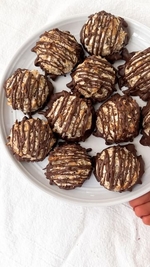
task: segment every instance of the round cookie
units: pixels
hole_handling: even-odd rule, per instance
[[[129,39],[128,26],[124,19],[120,17],[117,17],[111,14],[104,11],[100,11],[100,12],[90,15],[87,21],[83,26],[80,33],[80,40],[83,46],[88,53],[92,55],[99,55],[103,57],[105,57],[109,60],[114,61],[121,58],[121,54],[122,50],[126,44],[127,44]]]
[[[22,69],[19,68],[5,81],[4,86],[5,91],[8,105],[12,106],[13,109],[21,110],[24,114],[30,114],[35,112],[43,107],[49,98],[53,91],[53,86],[51,82],[44,75],[40,74],[37,70],[34,70]]]
[[[50,152],[48,160],[49,160],[49,164],[46,167],[46,178],[50,180],[50,184],[52,185],[54,184],[61,188],[66,189],[73,189],[76,187],[80,187],[90,176],[92,171],[92,167],[91,158],[88,154],[85,148],[82,147],[78,144],[67,144],[65,143],[55,148],[54,151]]]
[[[62,139],[75,142],[78,141],[84,141],[90,135],[93,130],[94,124],[94,109],[92,105],[90,100],[83,99],[66,91],[62,91],[62,92],[54,94],[49,103],[49,107],[44,114],[48,121],[53,131],[54,132],[58,134]]]
[[[37,55],[37,57],[35,61],[35,65],[38,66],[48,74],[49,74],[52,79],[54,79],[58,76],[63,75],[70,72],[75,66],[83,60],[84,54],[82,47],[77,41],[74,36],[67,31],[62,31],[56,28],[51,30],[47,31],[41,35],[39,40],[36,44],[35,47],[33,47],[31,51],[35,52]]]
[[[16,158],[20,161],[40,161],[44,160],[53,146],[55,144],[56,140],[54,137],[53,133],[47,121],[36,118],[38,119],[24,117],[21,122],[16,120],[16,121],[12,127],[10,134],[7,139],[8,139],[7,146],[9,146],[11,149]]]
[[[150,99],[147,104],[145,104],[147,105],[143,107],[142,112],[142,136],[140,142],[142,145],[146,146],[150,146]]]
[[[89,98],[94,102],[101,102],[103,101],[111,95],[115,89],[116,75],[116,71],[112,65],[104,58],[97,56],[93,55],[86,58],[83,63],[79,64],[75,70],[71,73],[72,81],[68,84],[67,85],[73,92],[78,93],[85,97],[85,98]]]
[[[136,152],[135,148],[133,144],[129,144],[131,145],[123,146],[112,146],[105,149],[100,153],[97,153],[95,159],[94,174],[98,182],[107,189],[112,191],[121,192],[126,190],[130,190],[131,191],[133,186],[138,183],[141,183],[141,178],[144,172],[144,164],[143,160],[141,156],[136,156]]]
[[[127,90],[123,90],[123,93],[128,94],[134,96],[139,96],[142,100],[147,101],[150,99],[150,71],[149,73],[150,65],[150,47],[148,47],[148,48],[140,52],[136,52],[126,63],[118,67],[118,72],[121,77],[119,80],[119,83],[120,87],[127,86],[128,88]]]
[[[140,108],[137,103],[132,97],[124,95],[122,96],[118,94],[116,94],[111,97],[104,103],[102,104],[96,112],[96,129],[94,133],[95,136],[101,137],[105,139],[106,144],[110,144],[124,142],[133,140],[133,138],[137,136],[139,132],[140,116]]]

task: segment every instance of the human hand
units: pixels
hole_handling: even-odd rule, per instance
[[[136,215],[137,216],[141,218],[144,224],[149,225],[150,225],[150,192],[148,192],[148,193],[129,202],[130,205],[133,209]]]

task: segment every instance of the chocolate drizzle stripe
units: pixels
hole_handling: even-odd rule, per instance
[[[120,20],[119,18],[117,19],[114,18],[113,23],[114,21],[115,20],[118,25],[117,26],[117,30],[115,36],[114,34],[114,42],[113,40],[112,36],[113,37],[112,35],[111,38],[111,43],[113,43],[111,50],[111,54],[113,52],[113,48],[116,52],[118,49],[117,50],[117,46],[120,40],[119,39],[122,28],[121,21],[117,21]],[[116,28],[115,27],[115,25],[112,25],[112,29]]]
[[[106,142],[106,144],[116,143],[126,141],[131,141],[134,137],[138,135],[139,129],[140,109],[136,101],[131,98],[132,97],[125,96],[121,96],[117,94],[116,94],[103,104],[100,107],[97,111],[97,119],[96,124],[97,130],[95,133],[96,136],[99,136],[104,138]],[[124,107],[126,107],[126,110],[124,110]]]
[[[9,140],[7,145],[11,147],[13,152],[18,159],[21,160],[34,161],[38,161],[44,159],[50,150],[52,146],[55,142],[52,132],[48,124],[43,121],[39,119],[27,119],[27,117],[24,117],[22,121],[18,122],[17,120],[15,124],[14,124],[11,130],[11,134],[8,139]]]
[[[105,16],[105,20],[104,23],[105,27],[103,30],[103,38],[101,46],[100,54],[102,54],[102,53],[104,49],[104,44],[107,43],[108,43],[108,39],[107,32],[108,34],[110,39],[110,44],[112,44],[112,37],[113,31],[111,30],[110,32],[111,24],[113,24],[114,17],[112,16],[106,16],[105,14],[104,18]],[[110,52],[111,54],[113,50],[113,45],[111,45],[109,46]],[[109,32],[111,33],[109,35],[108,31]],[[112,27],[113,29],[113,26]],[[105,29],[105,32],[104,30]]]
[[[89,178],[91,173],[92,169],[91,157],[87,154],[86,150],[78,144],[64,144],[61,146],[59,146],[54,149],[55,150],[50,153],[49,159],[49,163],[46,168],[46,177],[50,180],[50,184],[55,184],[59,186],[60,188],[71,189],[75,188],[77,186],[81,186],[85,180]]]
[[[122,48],[127,44],[128,40],[127,24],[122,18],[118,17],[116,17],[113,15],[104,11],[102,11],[90,16],[88,20],[83,27],[81,31],[81,42],[90,54],[106,56],[111,55],[115,54],[114,53],[119,53]],[[119,54],[118,54],[118,58],[119,58]]]
[[[76,122],[80,113],[80,108],[78,106],[78,99],[76,98],[68,97],[68,101],[70,99],[71,101],[70,105],[64,106],[64,110],[62,110],[63,115],[66,108],[68,109],[68,117],[67,115],[64,121],[64,124],[63,131],[65,134],[68,130],[72,137],[73,135],[74,130],[76,135],[76,129],[77,127]],[[74,117],[75,120],[72,126],[71,122]],[[76,116],[73,115],[77,114],[76,115]]]
[[[133,154],[129,151],[126,148],[122,149],[119,147],[114,147],[106,149],[100,154],[98,154],[98,158],[97,165],[96,173],[97,177],[101,177],[101,179],[100,183],[105,186],[109,189],[112,190],[116,189],[118,186],[122,190],[132,186],[136,181],[134,176],[136,172],[136,175],[138,180],[139,172],[139,163],[136,158],[134,158]],[[101,158],[103,157],[104,159]]]
[[[131,70],[127,73],[129,74],[126,74],[127,79],[131,79],[131,78],[139,75],[140,73],[141,75],[145,73],[145,72],[148,73],[149,68],[148,63],[149,65],[150,60],[145,62],[143,61],[142,61],[140,66],[138,66],[140,65],[136,66],[137,62],[134,62],[136,63],[132,66],[131,64],[130,68]],[[139,63],[141,60],[142,59],[139,59]],[[134,67],[134,71],[133,73],[133,69]],[[128,69],[127,66],[126,68]]]
[[[62,31],[56,28],[47,32],[40,36],[40,38],[35,47],[32,48],[32,51],[36,53],[37,57],[35,61],[35,66],[39,66],[43,69],[48,73],[55,75],[61,75],[66,73],[72,70],[78,62],[81,62],[84,53],[83,52],[82,46],[76,41],[75,37],[68,32]]]
[[[30,113],[34,111],[43,106],[44,101],[45,102],[50,91],[48,84],[44,76],[39,73],[32,71],[30,71],[26,69],[17,69],[13,75],[6,81],[4,86],[6,93],[6,97],[8,98],[8,102],[11,104],[13,109],[20,109],[25,113]]]
[[[83,135],[84,135],[85,131],[91,129],[92,125],[92,113],[91,109],[86,102],[86,101],[74,95],[70,95],[68,92],[64,91],[63,90],[62,94],[52,101],[51,107],[47,110],[46,115],[47,118],[54,131],[61,135],[62,139],[68,136],[68,138],[77,138]]]
[[[51,67],[57,68],[61,73],[65,72],[63,71],[64,67],[64,63],[66,60],[71,62],[74,63],[74,61],[73,59],[76,55],[76,53],[72,51],[70,56],[70,52],[67,48],[63,47],[63,51],[60,50],[62,49],[61,45],[57,44],[55,44],[55,49],[54,49],[50,47],[49,50],[46,50],[46,54],[47,60],[45,59],[43,59],[43,57],[45,54],[45,48],[42,49],[41,44],[40,42],[40,46],[38,48],[40,60],[42,64],[43,65],[47,64],[48,66],[51,65]]]
[[[123,75],[123,85],[126,85],[130,88],[124,91],[126,92],[124,93],[134,95],[136,96],[137,94],[142,100],[147,101],[150,99],[150,78],[149,74],[150,58],[150,47],[140,52],[139,52],[133,55],[127,62],[123,67],[122,69],[124,69],[124,72],[121,71],[121,67],[120,70],[120,74]]]

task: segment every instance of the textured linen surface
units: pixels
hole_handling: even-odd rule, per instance
[[[130,206],[126,203],[108,207],[85,207],[65,202],[51,196],[38,189],[34,186],[10,163],[2,143],[0,143],[0,253],[0,267],[99,267],[150,267],[150,227],[143,224],[141,219],[136,217]],[[140,22],[150,27],[149,11],[150,9],[150,1],[139,0],[113,1],[76,0],[72,1],[66,0],[62,1],[42,0],[14,0],[0,0],[0,78],[13,55],[26,40],[31,36],[40,28],[49,23],[78,14],[90,14],[102,10],[115,14],[128,17]]]

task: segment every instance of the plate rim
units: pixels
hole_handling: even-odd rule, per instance
[[[133,196],[129,195],[128,196],[124,195],[125,201],[124,201],[120,197],[118,202],[118,197],[114,199],[111,200],[111,204],[106,202],[106,199],[103,203],[103,200],[98,200],[98,202],[91,198],[89,203],[86,199],[83,200],[76,198],[72,195],[72,197],[68,196],[63,197],[63,193],[60,194],[57,192],[50,191],[45,185],[41,183],[37,180],[30,174],[28,176],[28,171],[24,168],[23,167],[21,163],[17,161],[11,152],[6,146],[6,140],[7,136],[5,132],[4,122],[4,118],[1,114],[3,114],[3,110],[2,108],[3,106],[2,99],[1,95],[3,94],[4,96],[3,88],[3,84],[5,80],[6,74],[12,65],[13,61],[16,60],[16,57],[21,54],[25,46],[30,44],[36,37],[49,28],[55,28],[69,23],[72,22],[80,20],[85,20],[88,18],[89,14],[83,13],[84,14],[79,14],[65,18],[59,19],[52,22],[47,23],[40,28],[33,34],[26,39],[22,44],[18,50],[14,53],[6,67],[3,72],[0,81],[0,118],[1,118],[0,123],[0,130],[1,132],[0,137],[2,146],[5,150],[9,158],[14,165],[15,167],[22,176],[26,177],[28,181],[29,181],[40,190],[44,191],[44,192],[53,197],[59,198],[60,199],[66,202],[72,203],[84,206],[110,206],[127,202],[133,199]],[[122,16],[126,21],[131,23],[132,24],[136,25],[145,31],[147,31],[150,36],[150,28],[147,26],[133,19],[127,18],[129,17]],[[138,190],[134,193],[134,198],[135,198],[140,196],[146,193],[150,190],[150,184],[149,187],[146,184],[144,188],[142,188],[142,193],[138,192],[141,190]],[[115,16],[122,17],[118,15],[117,15]],[[33,177],[34,179],[30,178]]]

